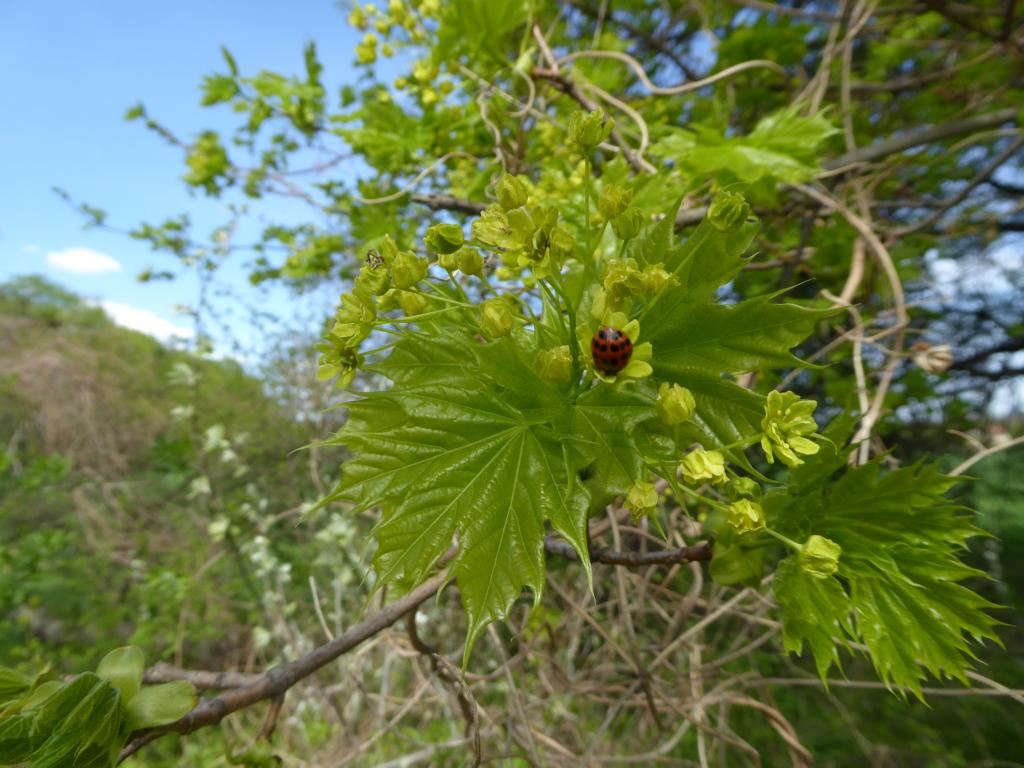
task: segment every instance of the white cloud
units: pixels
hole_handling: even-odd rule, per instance
[[[97,303],[116,323],[122,326],[145,333],[162,341],[169,341],[175,339],[191,339],[194,335],[194,331],[188,328],[176,325],[160,317],[148,310],[108,300],[103,300]]]
[[[48,264],[55,269],[80,274],[92,274],[119,271],[123,268],[118,261],[106,254],[85,247],[75,247],[57,251],[48,252],[45,257]]]

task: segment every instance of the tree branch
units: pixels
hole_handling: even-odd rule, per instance
[[[228,715],[264,700],[276,700],[300,681],[416,610],[418,606],[435,594],[448,579],[448,573],[444,571],[329,642],[298,659],[275,667],[260,675],[248,675],[243,673],[188,670],[161,664],[147,671],[145,678],[146,682],[163,682],[182,679],[190,680],[200,688],[231,688],[227,692],[212,698],[201,700],[193,710],[175,722],[139,733],[122,751],[118,762],[122,762],[146,745],[168,733],[188,734],[200,728],[217,724]],[[591,551],[591,562],[634,567],[710,560],[712,555],[711,543],[705,543],[683,548],[643,553],[595,549]],[[552,535],[545,538],[546,553],[578,561],[576,553],[568,543]]]
[[[849,164],[872,162],[912,148],[961,134],[992,127],[1015,120],[1018,112],[1016,108],[1010,107],[970,118],[944,123],[913,131],[870,145],[859,148],[824,163],[823,167],[829,171]]]
[[[488,205],[444,194],[432,195],[414,193],[410,195],[412,202],[423,205],[433,210],[447,210],[472,215],[480,214]]]

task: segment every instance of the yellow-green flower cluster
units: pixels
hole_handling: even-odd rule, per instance
[[[375,3],[360,4],[355,2],[348,17],[348,23],[365,34],[355,49],[358,64],[371,65],[376,62],[379,56],[390,57],[395,54],[396,46],[411,43],[415,45],[422,44],[426,39],[424,20],[438,17],[441,11],[440,0],[388,0],[386,10],[380,10]],[[414,63],[409,77],[397,77],[393,85],[400,90],[407,89],[417,97],[423,106],[429,106],[439,101],[442,96],[452,92],[454,86],[450,80],[439,81],[439,67],[435,61],[424,59]],[[384,102],[390,97],[385,90],[377,97]]]
[[[654,295],[670,286],[678,284],[678,280],[675,275],[666,271],[662,264],[649,265],[641,270],[635,258],[609,260],[605,267],[601,286],[595,295],[591,310],[593,318],[604,318],[607,313],[628,311],[632,304],[634,297],[641,295]]]
[[[815,401],[801,399],[792,392],[782,393],[773,390],[767,397],[766,412],[761,424],[764,433],[761,440],[761,445],[770,464],[775,462],[776,455],[782,463],[794,468],[804,463],[799,455],[812,455],[818,453],[819,445],[806,437],[815,435],[818,427],[812,416],[817,404]]]
[[[481,276],[483,273],[483,259],[480,253],[476,249],[468,247],[464,247],[451,254],[446,255],[447,259],[452,259],[456,269],[467,275]],[[439,263],[450,272],[453,272],[446,263],[442,263],[441,258],[443,257],[439,256]]]
[[[529,194],[526,184],[521,178],[506,173],[502,175],[495,187],[495,194],[499,204],[504,210],[509,211],[526,205]]]
[[[526,199],[522,181],[511,177],[505,177],[499,202],[490,206],[473,222],[472,231],[474,239],[502,253],[505,267],[497,272],[502,279],[512,277],[521,269],[529,267],[536,278],[559,272],[563,260],[571,255],[576,243],[568,230],[559,223],[558,209],[552,206],[524,205],[507,210],[504,206]]]
[[[324,335],[323,342],[315,346],[321,353],[317,377],[322,380],[339,377],[338,386],[348,386],[364,361],[358,350],[362,343],[373,331],[378,321],[378,313],[400,307],[408,315],[420,314],[426,307],[428,299],[416,290],[416,285],[426,276],[428,263],[408,251],[400,251],[390,237],[385,237],[379,251],[371,251],[355,280],[352,291],[342,295],[332,328]]]

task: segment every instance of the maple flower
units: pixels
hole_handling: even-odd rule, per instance
[[[587,113],[578,110],[571,116],[568,128],[569,140],[582,150],[587,151],[596,147],[608,138],[614,125],[614,120],[606,117],[604,111],[600,108],[593,112]]]
[[[799,558],[801,570],[816,578],[826,579],[833,575],[837,572],[840,555],[842,550],[839,544],[827,538],[817,535],[811,535],[802,547]]]
[[[522,180],[509,174],[503,174],[497,183],[494,190],[500,206],[507,211],[520,207],[526,204],[528,197],[528,190]]]
[[[482,306],[480,322],[485,334],[490,338],[498,338],[508,335],[514,327],[514,315],[508,301],[502,298],[493,298],[485,301]]]
[[[817,404],[811,400],[802,400],[792,392],[782,393],[773,391],[768,394],[766,405],[766,414],[761,423],[764,433],[761,439],[761,445],[769,463],[774,463],[776,454],[783,464],[793,468],[804,463],[798,454],[813,455],[819,451],[819,445],[804,436],[816,434],[817,425],[812,416]]]
[[[693,394],[686,388],[674,383],[662,382],[659,388],[655,407],[658,415],[662,422],[669,426],[673,426],[685,422],[693,416],[696,406]]]
[[[572,357],[568,344],[550,349],[541,350],[536,354],[535,365],[541,379],[562,381],[569,380],[572,368]]]
[[[680,471],[685,481],[692,484],[696,484],[702,481],[710,481],[716,485],[726,481],[726,469],[724,455],[717,451],[708,451],[702,448],[696,448],[684,457],[680,465]]]
[[[760,531],[765,528],[765,517],[761,505],[746,499],[741,499],[729,505],[728,520],[731,527],[738,533],[747,533]]]
[[[617,218],[626,211],[633,197],[633,189],[610,184],[604,187],[598,200],[598,209],[605,220],[609,221]]]
[[[631,516],[634,521],[646,515],[657,507],[659,498],[656,487],[651,483],[644,481],[636,481],[627,493],[626,506],[631,512]]]

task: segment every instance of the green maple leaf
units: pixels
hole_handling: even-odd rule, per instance
[[[774,367],[789,367],[803,364],[789,351],[809,335],[819,320],[832,313],[772,302],[774,295],[753,298],[732,306],[717,303],[714,291],[735,276],[746,262],[744,256],[759,228],[752,220],[722,232],[705,219],[683,244],[673,244],[672,236],[673,207],[659,223],[648,229],[632,251],[643,263],[657,263],[653,254],[661,254],[661,260],[678,282],[655,296],[639,314],[644,341],[651,341],[655,352],[652,361],[655,379],[682,384],[693,392],[698,407],[695,417],[681,432],[683,437],[709,446],[732,444],[759,431],[764,412],[764,397],[737,384],[731,377],[739,373]],[[746,466],[743,454],[735,453],[733,459]]]
[[[799,566],[797,557],[791,555],[781,562],[775,573],[774,589],[780,608],[783,626],[783,643],[787,652],[801,654],[805,640],[811,648],[819,675],[825,681],[830,667],[834,663],[839,666],[838,646],[833,638],[842,636],[842,623],[847,620],[850,612],[850,599],[837,578],[820,579],[803,572]]]
[[[965,682],[972,656],[968,639],[999,641],[993,629],[1000,623],[985,611],[997,607],[962,584],[966,579],[986,576],[959,559],[969,537],[982,534],[963,509],[944,496],[956,479],[942,475],[935,467],[919,465],[883,473],[879,459],[848,471],[833,485],[828,484],[831,474],[842,465],[842,454],[824,445],[820,456],[810,457],[795,475],[797,482],[786,491],[769,494],[765,501],[770,526],[801,542],[811,533],[827,537],[842,547],[838,575],[815,585],[810,577],[793,573],[795,557],[786,559],[776,576],[775,592],[783,609],[784,637],[787,650],[799,652],[805,639],[810,646],[823,679],[836,655],[835,644],[825,639],[846,637],[864,643],[881,680],[920,696],[926,670],[936,677],[951,676]]]
[[[572,425],[575,445],[582,447],[583,454],[594,462],[595,469],[607,491],[617,495],[625,494],[636,480],[640,479],[644,463],[644,456],[636,442],[635,427],[654,417],[654,395],[648,391],[636,389],[618,391],[606,386],[599,386],[583,394],[576,402],[572,410]]]
[[[544,539],[546,522],[573,545],[589,572],[585,528],[588,495],[567,462],[570,450],[560,437],[569,433],[563,393],[554,385],[537,379],[517,341],[510,337],[484,345],[454,336],[445,338],[438,327],[429,345],[414,337],[401,342],[376,370],[393,381],[390,390],[370,393],[350,405],[349,422],[334,441],[348,446],[356,456],[344,466],[342,480],[330,498],[348,500],[365,507],[379,503],[384,512],[376,530],[378,545],[374,563],[382,582],[413,584],[422,581],[458,537],[458,549],[451,566],[469,619],[466,660],[476,637],[490,621],[501,620],[525,587],[539,600],[544,586]]]

